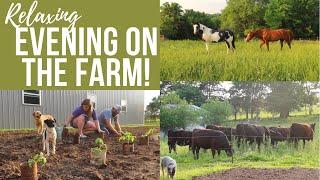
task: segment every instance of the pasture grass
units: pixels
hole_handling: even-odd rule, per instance
[[[206,51],[204,41],[181,40],[177,41],[170,40],[160,41],[160,60],[161,64],[160,69],[160,76],[161,80],[169,80],[173,81],[180,80],[191,80],[202,81],[206,80],[225,81],[319,81],[319,41],[293,41],[292,49],[290,50],[286,44],[281,52],[279,42],[270,43],[270,52],[267,52],[266,45],[260,51],[259,41],[252,41],[248,43],[241,41],[236,41],[236,53],[226,54],[226,43],[211,43],[209,46],[209,55]]]
[[[280,142],[277,148],[271,147],[270,142],[261,146],[261,150],[260,153],[254,145],[245,147],[242,145],[238,149],[234,140],[233,142],[233,147],[235,151],[234,158],[234,163],[231,163],[231,158],[226,156],[225,152],[221,152],[220,156],[216,155],[214,159],[212,159],[211,151],[207,149],[207,153],[200,149],[199,160],[194,160],[191,150],[190,152],[187,146],[177,146],[177,154],[168,152],[167,139],[163,138],[160,143],[161,156],[165,156],[168,155],[177,161],[177,170],[176,179],[190,179],[194,176],[199,176],[208,174],[233,168],[289,168],[293,167],[310,168],[320,168],[319,155],[319,141],[320,137],[319,132],[319,121],[318,116],[303,117],[305,118],[298,117],[294,118],[290,118],[286,121],[280,120],[280,119],[272,121],[268,120],[264,120],[256,123],[262,125],[272,125],[279,126],[277,125],[287,126],[293,122],[302,122],[311,123],[316,122],[316,133],[312,142],[306,142],[306,147],[302,149],[302,142],[299,143],[298,149],[295,149],[292,144],[285,142]],[[166,172],[164,177],[161,172],[160,180],[166,179]]]

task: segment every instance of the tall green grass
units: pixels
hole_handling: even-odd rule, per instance
[[[286,126],[293,122],[305,122],[309,123],[316,122],[316,132],[314,137],[314,141],[306,143],[306,147],[302,149],[302,142],[299,143],[298,149],[295,149],[292,144],[285,142],[280,142],[277,148],[270,147],[270,144],[262,145],[259,153],[255,146],[249,146],[245,147],[242,145],[238,149],[235,142],[233,142],[233,146],[235,151],[234,158],[234,163],[231,163],[231,158],[226,156],[225,152],[222,152],[220,156],[216,155],[215,159],[212,159],[211,151],[204,152],[200,150],[199,160],[194,160],[193,157],[192,152],[188,150],[188,147],[177,146],[177,154],[168,152],[167,139],[163,138],[160,143],[161,156],[165,156],[167,155],[173,158],[177,161],[177,170],[176,179],[190,179],[194,176],[197,176],[209,174],[216,172],[233,168],[288,168],[292,167],[313,168],[320,168],[319,155],[319,137],[320,139],[319,130],[319,121],[318,116],[311,116],[306,119],[290,119],[282,124],[279,120],[266,122],[262,121],[256,124],[269,125],[281,125]],[[164,177],[161,173],[161,179],[166,179],[166,174]]]
[[[236,53],[226,54],[226,43],[211,43],[209,46],[209,55],[206,51],[204,42],[200,41],[189,41],[191,40],[175,41],[169,40],[160,42],[160,58],[161,64],[160,69],[161,80],[211,80],[224,81],[228,80],[233,81],[276,81],[319,81],[319,41],[294,41],[291,51],[286,44],[281,52],[279,42],[270,44],[270,52],[267,52],[265,45],[261,52],[258,41],[254,41],[247,43],[240,41],[236,42]]]

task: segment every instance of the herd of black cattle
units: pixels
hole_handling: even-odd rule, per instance
[[[182,130],[178,130],[172,129],[168,130],[168,138],[169,154],[172,150],[176,152],[176,145],[183,146],[189,146],[189,150],[191,148],[195,159],[199,159],[199,152],[200,148],[205,149],[211,149],[213,158],[214,158],[216,150],[219,156],[221,150],[224,150],[228,156],[232,156],[234,152],[231,143],[233,137],[237,141],[237,145],[239,149],[241,142],[246,145],[249,141],[250,146],[254,141],[257,145],[260,152],[260,146],[264,141],[267,142],[270,138],[272,146],[277,146],[278,141],[285,141],[294,142],[296,148],[299,140],[303,140],[303,147],[305,147],[305,141],[313,140],[313,137],[315,129],[315,123],[313,124],[294,123],[289,127],[269,127],[244,123],[240,123],[242,124],[237,124],[236,128],[226,127],[215,125],[210,125],[206,126],[206,129],[195,129],[192,131]]]

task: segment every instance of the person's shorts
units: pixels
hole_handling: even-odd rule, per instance
[[[82,114],[79,116],[83,116],[85,121],[85,125],[89,120],[89,118],[87,114]],[[71,122],[71,124],[70,124],[73,128],[77,128],[77,127],[74,123],[74,119],[76,119],[75,117]],[[77,119],[79,117],[78,115]]]

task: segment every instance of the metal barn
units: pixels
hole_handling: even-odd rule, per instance
[[[81,101],[86,98],[90,98],[94,103],[97,114],[106,108],[110,108],[114,105],[118,104],[122,106],[122,112],[120,116],[120,120],[121,124],[144,124],[144,90],[39,90],[0,90],[0,128],[10,129],[31,128],[35,128],[32,112],[38,110],[45,114],[50,114],[55,117],[59,125],[63,125],[68,115],[77,107],[81,105]]]

